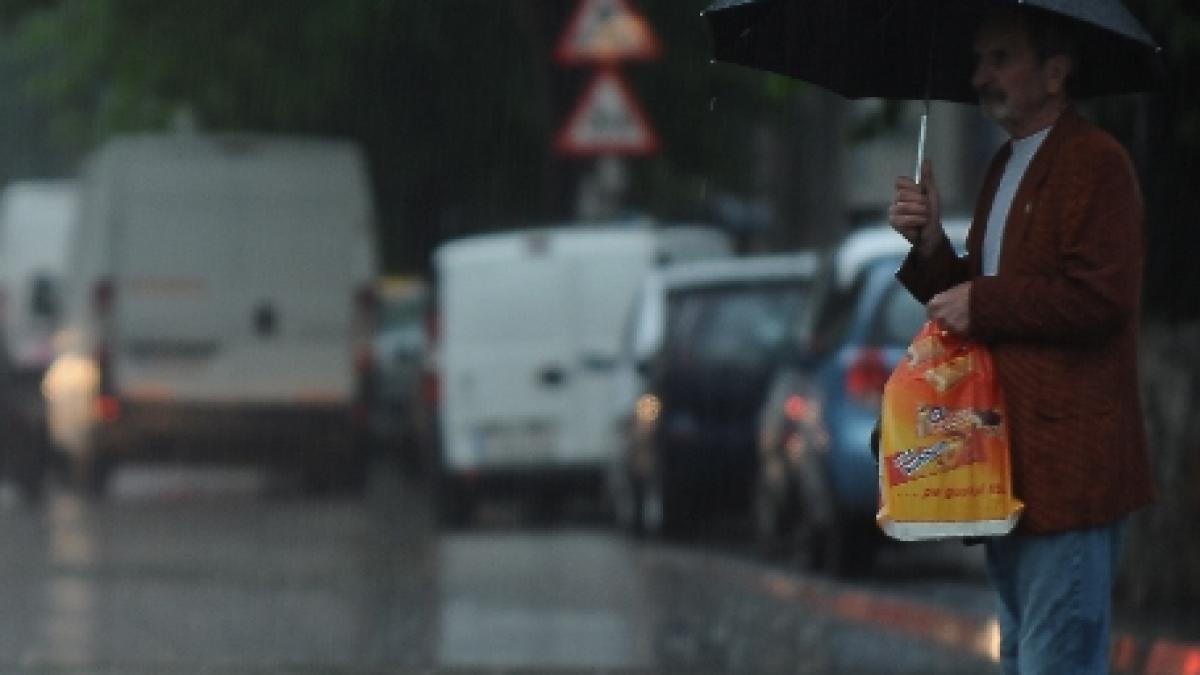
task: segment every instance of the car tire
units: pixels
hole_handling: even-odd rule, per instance
[[[42,503],[45,493],[47,473],[47,464],[46,457],[40,447],[34,456],[28,457],[18,471],[15,477],[23,499],[26,505],[33,507]]]
[[[680,538],[686,536],[693,525],[694,512],[693,495],[680,471],[662,456],[653,478],[641,492],[640,509],[643,525],[647,532],[663,538]]]
[[[49,465],[49,446],[39,427],[22,420],[12,431],[9,441],[12,445],[8,450],[8,467],[26,505],[34,508],[43,501]]]
[[[805,468],[798,481],[795,512],[796,518],[793,538],[798,563],[802,568],[838,577],[856,576],[868,571],[873,564],[877,548],[876,539],[870,529],[870,523],[856,522],[845,515],[839,505],[830,480],[824,468],[811,461]]]
[[[784,488],[772,486],[770,479],[761,470],[755,482],[752,500],[755,545],[760,554],[769,559],[777,559],[788,553],[791,548],[789,538],[794,525],[794,511]]]
[[[112,474],[115,469],[115,462],[110,458],[95,454],[84,457],[77,457],[74,461],[73,471],[75,484],[83,495],[91,500],[100,501],[104,500],[107,496],[111,481]]]
[[[462,529],[470,525],[475,512],[475,505],[473,496],[460,486],[451,478],[443,474],[439,477],[434,490],[435,513],[438,525],[448,529]]]
[[[619,529],[635,537],[643,536],[646,532],[644,516],[644,491],[640,481],[626,470],[618,470],[613,477],[610,487],[610,496],[614,521]]]
[[[805,480],[806,485],[800,489],[800,497],[797,501],[793,534],[795,556],[801,568],[815,572],[827,572],[839,568],[843,555],[843,542],[834,506],[831,502],[832,496],[823,486],[824,480]]]

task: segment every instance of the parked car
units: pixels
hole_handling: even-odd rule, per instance
[[[606,431],[610,457],[617,457],[627,444],[635,417],[634,413],[637,401],[647,391],[650,369],[662,349],[666,328],[667,278],[671,273],[665,269],[655,269],[648,272],[642,282],[623,325],[620,344],[614,365],[609,403],[613,411],[610,416],[612,423]],[[697,264],[705,268],[707,263],[684,263],[676,269],[688,269]]]
[[[77,189],[73,180],[21,181],[6,186],[0,198],[0,429],[0,478],[13,479],[28,503],[36,503],[43,494],[47,469],[59,458],[51,454],[45,433],[45,411],[40,382],[54,354],[53,337],[60,323],[60,289],[77,208]]]
[[[610,399],[612,377],[622,326],[640,282],[649,270],[679,261],[730,255],[729,239],[721,230],[707,226],[661,225],[646,220],[629,223],[557,226],[473,236],[444,243],[434,254],[438,299],[437,363],[439,372],[441,444],[437,494],[439,512],[446,525],[466,524],[478,499],[494,496],[521,496],[551,516],[565,495],[602,494],[604,470],[611,458],[605,432],[612,426]]]
[[[758,439],[759,469],[755,483],[754,512],[756,539],[765,552],[796,552],[807,567],[839,574],[868,569],[883,538],[874,523],[878,502],[877,466],[869,449],[870,437],[879,413],[883,385],[925,319],[925,309],[897,281],[894,275],[910,245],[889,226],[881,225],[852,232],[826,257],[813,302],[789,342],[791,353],[774,377],[761,411]],[[968,222],[958,218],[946,222],[947,235],[960,250],[964,244]]]
[[[51,433],[68,452],[81,484],[96,496],[103,495],[111,470],[121,462],[214,461],[262,465],[301,472],[308,488],[360,490],[366,470],[364,378],[367,374],[370,330],[376,305],[372,285],[376,275],[371,188],[360,148],[348,141],[258,134],[176,133],[115,136],[88,158],[81,175],[79,221],[64,285],[63,332],[44,382]]]
[[[428,481],[437,479],[441,463],[440,409],[441,405],[440,346],[440,314],[437,307],[435,289],[429,288],[420,323],[422,345],[412,390],[408,396],[407,425],[412,443],[410,447],[414,466],[419,477]]]
[[[638,352],[639,337],[629,337],[630,350],[644,365],[646,389],[633,405],[625,441],[609,473],[609,492],[619,524],[632,532],[671,536],[685,533],[707,516],[745,513],[757,468],[755,436],[759,410],[791,325],[807,303],[819,259],[812,253],[745,257],[680,265],[663,274],[658,292],[665,296],[662,341],[657,353]],[[652,332],[661,330],[653,319],[642,325]]]
[[[397,460],[401,467],[412,473],[420,473],[422,458],[418,448],[417,430],[413,428],[413,400],[420,395],[419,384],[427,346],[424,325],[428,301],[428,288],[420,277],[391,275],[380,279],[376,286],[378,301],[377,317],[372,343],[371,359],[369,429],[373,449],[382,456]]]

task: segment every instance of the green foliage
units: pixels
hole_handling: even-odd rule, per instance
[[[302,127],[313,124],[344,91],[342,84],[352,46],[369,22],[371,9],[382,3],[317,1],[299,5],[279,0],[262,0],[252,3],[177,0],[165,3],[142,0],[61,0],[25,14],[16,29],[15,56],[41,61],[46,67],[32,83],[38,93],[48,97],[68,128],[71,141],[87,145],[116,131],[159,127],[180,106],[189,106],[210,126]]]
[[[1147,281],[1146,305],[1152,313],[1174,321],[1200,319],[1200,304],[1194,301],[1200,290],[1200,268],[1193,263],[1194,251],[1200,248],[1200,230],[1196,226],[1200,205],[1200,195],[1195,188],[1200,170],[1200,9],[1193,0],[1127,0],[1130,10],[1145,22],[1148,29],[1164,48],[1163,57],[1167,70],[1167,84],[1163,91],[1147,99],[1142,108],[1125,112],[1128,119],[1126,140],[1140,162],[1146,196],[1149,233],[1146,275]]]
[[[376,183],[384,240],[392,267],[419,267],[430,246],[446,236],[525,221],[565,217],[572,207],[572,178],[587,162],[556,157],[551,150],[555,134],[588,81],[590,68],[562,69],[549,58],[575,4],[554,0],[479,1],[353,0],[11,0],[0,13],[0,25],[7,27],[5,58],[30,65],[34,73],[26,87],[51,109],[58,142],[76,158],[111,134],[131,130],[164,128],[184,108],[206,129],[243,129],[352,136],[367,149]],[[665,151],[659,156],[634,161],[645,209],[667,215],[696,212],[704,200],[697,187],[712,179],[736,191],[745,180],[746,131],[753,121],[778,109],[759,74],[710,63],[707,33],[698,11],[707,3],[696,0],[685,10],[676,2],[646,2],[643,9],[665,45],[661,61],[623,67],[663,140]]]
[[[0,56],[30,76],[16,92],[36,96],[50,113],[61,152],[76,159],[114,132],[165,128],[180,109],[190,110],[203,128],[349,136],[363,143],[371,164],[389,268],[421,268],[430,247],[451,235],[570,216],[575,180],[589,162],[554,155],[553,139],[594,73],[590,67],[563,68],[551,61],[554,48],[577,3],[565,0],[7,0],[0,3]],[[708,199],[718,194],[753,195],[754,138],[771,138],[785,145],[796,122],[795,98],[803,83],[711,61],[711,41],[700,12],[710,0],[633,0],[664,44],[661,60],[620,67],[664,143],[661,154],[632,160],[636,207],[666,218],[705,218]],[[1191,185],[1200,166],[1200,115],[1195,76],[1200,58],[1200,18],[1189,0],[1129,0],[1130,7],[1164,43],[1172,77],[1171,90],[1154,104],[1141,158],[1154,167],[1147,194],[1152,217],[1170,252],[1200,247],[1196,236],[1183,234],[1182,214],[1199,210]],[[1140,112],[1118,104],[1107,113],[1134,147]],[[850,131],[862,137],[887,127],[899,108],[886,106],[867,125]],[[1171,262],[1180,256],[1162,254],[1160,286],[1191,267]]]
[[[699,13],[710,0],[691,0],[691,7],[681,8],[682,2],[648,1],[631,3],[645,15],[663,43],[664,52],[660,61],[623,68],[663,141],[664,151],[658,156],[636,161],[640,205],[662,217],[695,218],[707,216],[707,198],[722,192],[745,194],[750,188],[753,131],[758,125],[786,125],[792,100],[770,84],[786,79],[727,64],[713,62],[707,25]]]

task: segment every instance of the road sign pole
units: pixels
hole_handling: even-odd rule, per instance
[[[604,220],[618,217],[623,209],[629,190],[630,175],[627,157],[653,154],[660,150],[659,139],[636,97],[617,68],[622,62],[656,60],[661,54],[661,46],[649,23],[624,0],[580,0],[556,50],[556,60],[564,67],[588,65],[598,68],[596,74],[556,137],[554,149],[560,155],[577,158],[594,158],[591,169],[582,175],[576,189],[576,214],[582,220]]]

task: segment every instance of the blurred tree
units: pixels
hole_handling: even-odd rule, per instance
[[[1192,616],[1200,598],[1200,544],[1190,534],[1200,513],[1197,485],[1200,474],[1200,420],[1195,413],[1200,407],[1200,278],[1194,258],[1200,246],[1200,192],[1196,189],[1200,165],[1200,8],[1194,0],[1126,0],[1164,48],[1169,84],[1161,94],[1128,101],[1111,101],[1100,113],[1126,137],[1143,176],[1149,226],[1146,277],[1146,304],[1150,319],[1143,334],[1142,364],[1143,396],[1159,494],[1158,504],[1132,518],[1121,595],[1135,605],[1176,609],[1181,619]]]
[[[1192,0],[1127,0],[1132,10],[1146,22],[1148,28],[1163,47],[1168,70],[1168,85],[1161,94],[1137,100],[1112,103],[1123,108],[1109,118],[1121,129],[1143,173],[1149,224],[1149,246],[1147,262],[1147,305],[1152,314],[1172,322],[1200,320],[1200,268],[1193,260],[1194,252],[1200,249],[1200,191],[1196,190],[1200,175],[1200,7]]]
[[[58,140],[76,158],[114,132],[163,128],[184,109],[204,128],[344,135],[360,140],[368,152],[379,204],[386,266],[420,270],[432,245],[449,236],[570,215],[572,177],[582,169],[581,162],[551,155],[554,134],[585,85],[589,69],[560,69],[550,57],[574,5],[556,0],[524,0],[520,2],[349,0],[258,0],[251,2],[196,0],[10,0],[0,14],[11,37],[6,47],[9,58],[38,65],[29,90],[50,105]],[[632,67],[637,89],[665,142],[663,155],[638,161],[640,208],[668,217],[702,213],[706,181],[743,190],[749,154],[743,140],[754,119],[770,113],[760,75],[708,69],[708,44],[699,11],[706,3],[693,0],[693,8],[682,13],[677,3],[656,3],[649,15],[665,46],[663,61]],[[709,102],[719,92],[737,92],[715,130]]]
[[[590,164],[553,155],[553,137],[588,82],[592,68],[559,68],[550,57],[577,3],[558,0],[483,2],[476,0],[257,0],[251,3],[222,0],[6,0],[0,4],[0,22],[9,34],[0,47],[30,77],[29,90],[49,105],[62,152],[77,158],[113,132],[164,128],[179,110],[189,110],[205,128],[345,135],[359,140],[367,150],[379,204],[385,260],[390,269],[422,269],[432,246],[446,237],[529,222],[570,217],[576,179]],[[659,156],[632,160],[635,208],[669,219],[708,219],[715,203],[739,203],[751,214],[761,202],[778,207],[766,216],[777,229],[811,215],[788,194],[805,161],[798,133],[797,83],[735,67],[710,65],[710,42],[700,11],[709,0],[642,0],[631,4],[644,12],[665,46],[661,60],[623,66],[664,144]],[[1162,95],[1099,102],[1094,109],[1133,149],[1144,179],[1151,226],[1147,306],[1176,320],[1200,317],[1200,270],[1187,255],[1200,244],[1200,229],[1192,225],[1200,208],[1200,193],[1193,189],[1200,166],[1200,114],[1195,77],[1200,59],[1200,20],[1190,0],[1127,0],[1163,44],[1172,84]],[[785,245],[806,239],[790,235],[773,239]]]

